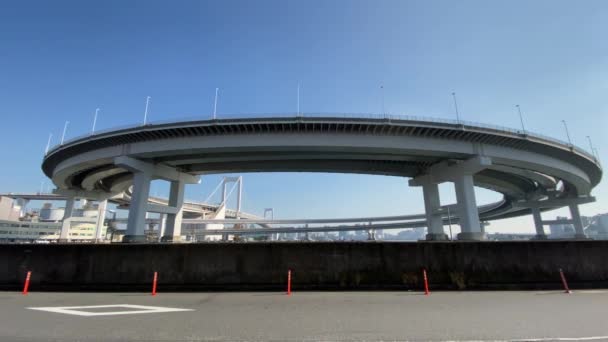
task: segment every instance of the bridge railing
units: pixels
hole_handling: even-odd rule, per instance
[[[387,120],[394,120],[429,123],[445,124],[473,128],[481,128],[510,133],[524,137],[530,137],[535,138],[556,144],[569,147],[574,151],[587,157],[594,160],[599,163],[593,151],[589,152],[582,148],[561,140],[543,134],[532,132],[527,130],[515,129],[504,126],[463,120],[459,120],[433,117],[417,116],[401,114],[356,113],[267,113],[245,114],[222,114],[216,120],[235,119],[295,118],[299,117],[306,118],[339,118]],[[114,131],[132,129],[149,126],[164,125],[175,123],[186,123],[213,120],[211,115],[195,115],[178,118],[174,118],[150,121],[145,124],[132,124],[117,126],[105,129],[98,130],[93,134],[84,134],[68,139],[62,144],[57,144],[48,150],[48,154],[58,149],[62,146],[80,140],[99,135],[110,133]]]

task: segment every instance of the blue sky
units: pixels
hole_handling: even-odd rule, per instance
[[[213,107],[214,89],[220,87],[219,116],[235,113],[275,113],[296,111],[296,84],[301,83],[301,111],[306,112],[380,112],[383,84],[386,112],[454,119],[450,93],[456,90],[462,119],[519,128],[515,104],[521,104],[527,129],[566,140],[561,120],[566,119],[575,144],[588,148],[587,135],[591,136],[602,160],[606,159],[608,138],[605,133],[608,116],[608,3],[604,1],[187,1],[6,1],[0,3],[0,139],[4,163],[0,171],[0,192],[37,191],[44,177],[39,167],[49,133],[57,144],[65,121],[70,120],[67,138],[90,132],[95,107],[101,108],[97,125],[99,129],[141,122],[146,96],[152,96],[149,120],[165,120],[210,115]],[[420,190],[407,187],[406,180],[392,177],[290,173],[286,174],[245,174],[245,209],[260,214],[265,207],[274,207],[278,217],[325,217],[417,213],[423,209]],[[582,206],[583,215],[607,211],[608,191],[604,181],[594,192],[599,202]],[[533,231],[530,217],[493,223],[491,230]],[[219,180],[219,176],[206,177],[202,186],[188,188],[190,198],[205,198]],[[453,190],[448,184],[441,187],[443,203],[453,202]],[[479,190],[479,203],[497,199],[496,194]],[[164,186],[154,186],[152,192],[163,193]]]

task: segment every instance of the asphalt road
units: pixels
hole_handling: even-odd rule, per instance
[[[415,292],[297,292],[289,296],[279,293],[160,293],[155,297],[141,293],[46,293],[32,292],[27,297],[18,293],[0,292],[0,341],[263,341],[363,341],[496,341],[569,338],[594,338],[590,340],[608,340],[608,325],[605,320],[608,310],[608,290],[576,291],[570,295],[555,291],[545,292],[436,292],[428,296]],[[189,309],[193,311],[95,316],[89,317],[27,309],[31,307],[56,307],[105,305],[122,304]],[[133,308],[92,308],[87,310],[94,313],[123,312]]]

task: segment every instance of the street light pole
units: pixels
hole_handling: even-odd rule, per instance
[[[68,125],[69,125],[69,121],[66,121],[64,125],[63,133],[62,136],[61,141],[61,145],[63,145],[67,129]]]
[[[523,117],[521,112],[520,105],[516,105],[516,106],[518,110],[520,120],[522,128],[523,134],[526,134],[526,132],[524,124]]]
[[[52,137],[52,133],[50,133],[49,136],[46,147],[45,151],[45,155],[48,154],[49,148],[50,150],[50,145]]]
[[[300,114],[300,85],[298,82],[297,89],[297,116],[301,115]]]
[[[98,113],[100,109],[98,107],[95,111],[93,124],[91,132],[91,134],[94,134],[95,129],[96,125],[97,117],[98,117]]]
[[[458,107],[457,103],[456,94],[455,92],[452,92],[452,94],[455,110],[457,120],[458,124],[460,124],[460,120]]]
[[[216,88],[215,91],[214,107],[213,114],[213,118],[215,121],[216,117],[217,111],[217,106],[218,96],[219,88]]]
[[[590,149],[591,152],[593,156],[597,159],[597,155],[596,157],[594,150],[595,152],[595,149],[592,143],[592,141],[589,135],[586,136],[586,137],[589,143]]]
[[[384,88],[382,84],[381,87],[381,100],[382,110],[382,114],[384,115],[386,114],[385,109],[385,103],[384,92]]]
[[[149,102],[151,98],[152,97],[148,96],[146,98],[146,103],[144,115],[143,125],[146,125],[147,123],[147,119],[149,106]]]
[[[562,124],[563,123],[567,137],[569,145],[572,146],[572,142],[570,137],[568,127],[565,120],[561,120]]]

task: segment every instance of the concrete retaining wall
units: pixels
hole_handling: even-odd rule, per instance
[[[0,289],[20,290],[27,270],[33,271],[30,290],[122,290],[149,291],[154,270],[159,272],[159,291],[180,290],[284,290],[288,268],[293,269],[293,289],[342,289],[346,290],[387,289],[422,289],[421,268],[427,268],[432,289],[548,289],[561,287],[558,268],[563,268],[572,288],[608,287],[608,241],[539,241],[534,242],[447,242],[397,243],[393,242],[279,243],[241,243],[101,245],[69,244],[45,245],[0,245]]]

